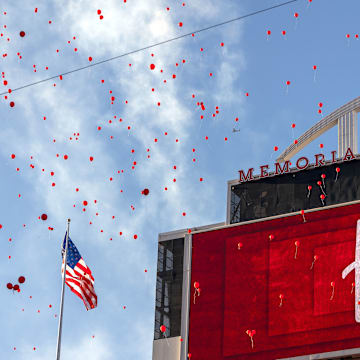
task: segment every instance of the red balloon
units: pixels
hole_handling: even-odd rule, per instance
[[[321,178],[325,179],[327,177],[325,176],[327,175],[323,174],[322,173]]]
[[[9,290],[13,289],[13,285],[11,283],[7,283],[7,287]]]
[[[167,332],[166,331],[166,327],[163,325],[160,326],[160,331],[163,333]]]
[[[199,282],[194,282],[194,288],[197,289],[199,288]]]
[[[154,64],[150,64],[150,69],[153,70],[155,69],[155,65]]]
[[[89,205],[88,204],[88,203],[85,199],[83,202],[84,207],[85,206]]]
[[[317,181],[317,185],[321,186],[322,184],[322,182],[321,181]]]
[[[267,35],[271,35],[271,31],[269,29],[267,32]]]
[[[320,197],[323,201],[325,199],[325,195],[323,194],[321,194]]]
[[[18,282],[21,284],[25,282],[25,277],[24,276],[20,276],[18,279]]]
[[[13,286],[13,290],[18,291],[20,288],[18,284],[17,284]]]
[[[308,190],[311,190],[312,188],[312,186],[310,184],[308,187]]]
[[[47,214],[43,214],[42,213],[41,218],[43,221],[47,220]]]
[[[12,100],[10,103],[10,107],[14,107],[15,105],[15,104]]]
[[[142,192],[143,195],[147,196],[149,193],[149,189],[145,188]]]
[[[338,166],[336,169],[337,174],[338,173],[340,172],[340,168]]]
[[[19,35],[21,36],[19,37],[24,37],[25,36],[25,32],[24,31],[20,31]]]

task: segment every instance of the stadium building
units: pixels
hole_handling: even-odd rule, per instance
[[[360,158],[357,147],[357,126],[360,101],[359,97],[331,113],[311,128],[283,152],[274,164],[261,166],[257,169],[239,170],[239,179],[228,181],[226,222],[159,234],[158,252],[153,360],[200,360],[335,359],[347,359],[360,358]],[[297,153],[316,138],[334,126],[338,126],[338,149],[327,158],[322,154],[314,154],[314,158],[296,157]]]

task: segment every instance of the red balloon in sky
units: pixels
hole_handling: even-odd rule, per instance
[[[155,65],[154,64],[150,64],[150,69],[153,70],[155,69]]]
[[[47,214],[43,214],[42,213],[41,218],[43,221],[47,220]]]
[[[7,287],[10,291],[13,287],[14,286],[10,283],[7,283]]]
[[[24,31],[20,31],[19,35],[21,36],[19,37],[24,37],[25,36],[25,32]]]
[[[18,284],[17,284],[13,286],[13,290],[18,291],[20,287],[19,286]]]
[[[25,277],[24,276],[20,276],[18,279],[18,282],[21,284],[25,282]]]
[[[149,193],[149,189],[145,188],[142,192],[143,195],[147,196]]]
[[[12,100],[10,103],[10,107],[14,107],[15,105],[15,104]]]

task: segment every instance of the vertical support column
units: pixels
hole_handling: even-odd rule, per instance
[[[343,157],[345,155],[346,151],[350,146],[354,154],[358,152],[358,146],[357,141],[358,143],[357,137],[358,139],[357,133],[358,129],[357,118],[357,111],[352,111],[342,116],[338,120],[338,149],[339,157]]]
[[[226,212],[226,224],[230,224],[231,214],[231,185],[229,181],[227,184],[227,195]]]
[[[181,336],[182,340],[181,345],[181,351],[180,360],[188,360],[187,356],[188,352],[189,319],[190,305],[191,281],[191,269],[192,247],[192,234],[186,234],[184,244],[184,253],[183,268],[184,270],[183,275],[182,298],[181,323]]]

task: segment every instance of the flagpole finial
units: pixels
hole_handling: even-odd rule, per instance
[[[69,218],[68,221],[68,223],[72,220]]]

